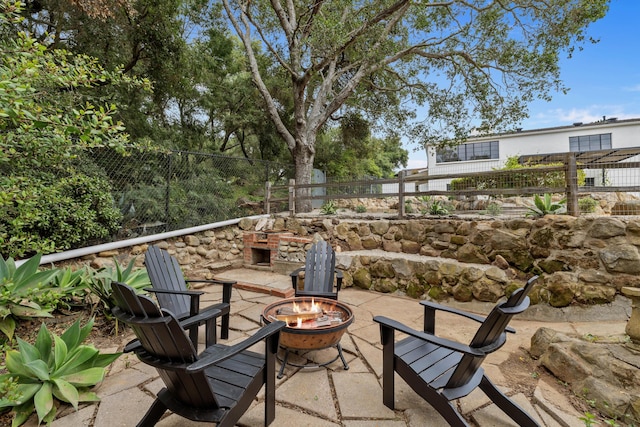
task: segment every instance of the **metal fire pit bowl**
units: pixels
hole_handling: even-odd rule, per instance
[[[338,314],[342,319],[341,323],[322,326],[318,326],[311,328],[300,328],[293,326],[286,326],[282,331],[280,335],[280,345],[288,349],[297,350],[313,350],[322,349],[338,345],[341,338],[346,331],[348,326],[353,322],[354,316],[349,307],[335,300],[325,298],[311,297],[295,297],[273,303],[264,308],[262,315],[262,321],[266,324],[270,324],[282,308],[291,308],[294,302],[301,306],[310,306],[312,301],[321,306],[324,311],[338,312]]]

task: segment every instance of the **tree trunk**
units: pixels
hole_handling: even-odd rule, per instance
[[[310,184],[312,175],[313,165],[315,154],[313,148],[308,143],[302,143],[297,140],[293,156],[295,163],[295,175],[296,185]],[[296,190],[296,212],[311,212],[312,208],[311,193],[311,188],[305,188],[303,189]]]

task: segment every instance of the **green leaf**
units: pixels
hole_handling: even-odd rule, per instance
[[[34,401],[36,412],[38,416],[39,421],[44,420],[50,413],[54,408],[53,402],[52,387],[51,383],[45,382],[40,389],[34,396]]]
[[[1,255],[0,257],[0,283],[4,283],[5,279],[9,277],[9,267]]]
[[[71,349],[76,347],[80,341],[79,339],[80,335],[80,330],[79,321],[75,321],[60,337],[65,343],[68,346],[66,347]]]
[[[542,213],[546,212],[545,211],[545,206],[543,202],[539,196],[535,194],[534,198],[534,202],[536,206],[540,211]]]
[[[73,349],[77,347],[82,340],[80,337],[80,321],[78,320],[71,325],[60,337],[66,344],[68,349]]]
[[[27,403],[32,401],[33,396],[41,389],[43,383],[30,383],[28,384],[18,384],[17,393],[21,396],[18,403],[21,404]]]
[[[15,329],[15,320],[10,316],[0,319],[0,331],[6,335],[9,340],[12,340]]]
[[[57,398],[73,405],[74,409],[78,410],[78,405],[79,397],[78,392],[75,386],[64,380],[58,378],[53,380],[55,386],[53,392]]]
[[[52,343],[51,335],[47,329],[44,323],[42,323],[36,339],[35,346],[39,353],[42,360],[48,363],[50,358]]]
[[[102,381],[104,377],[105,373],[105,368],[92,368],[79,372],[67,375],[62,376],[59,378],[67,381],[77,387],[82,386],[92,386]]]
[[[48,381],[50,378],[49,367],[44,361],[40,360],[36,360],[29,362],[24,365],[26,369],[32,373],[32,375],[42,381]]]
[[[17,337],[19,351],[24,360],[25,364],[33,361],[41,359],[41,355],[37,348],[33,345]]]
[[[54,354],[54,361],[55,373],[63,366],[66,361],[68,352],[66,343],[60,337],[56,336],[54,338],[55,343]]]
[[[24,365],[25,363],[23,358],[20,352],[16,350],[8,350],[5,355],[5,364],[8,371],[13,374],[26,377],[31,377],[31,371],[27,370]]]
[[[82,388],[78,390],[79,396],[79,401],[82,402],[96,402],[100,401],[100,399],[96,393],[92,391],[88,391],[86,388]]]
[[[34,405],[32,399],[23,404],[14,408],[15,414],[14,418],[12,422],[12,427],[18,427],[25,423],[32,414],[34,410]]]
[[[93,367],[93,358],[99,354],[98,350],[89,346],[81,346],[68,354],[65,362],[56,373],[56,376],[66,375],[86,369],[86,362],[90,362],[91,367]]]
[[[94,323],[94,318],[92,318],[80,329],[80,333],[78,338],[79,340],[78,344],[79,344],[85,340],[89,335],[93,327]]]
[[[103,367],[103,368],[108,366],[121,356],[122,353],[114,353],[112,354],[100,354],[96,356],[92,362],[93,362],[92,367]]]
[[[13,281],[17,284],[23,281],[27,278],[36,274],[40,262],[41,256],[40,252],[38,253],[17,268],[13,276]]]
[[[54,308],[48,309],[42,309],[36,304],[31,301],[30,306],[11,304],[10,309],[13,315],[19,317],[27,318],[34,317],[53,317],[51,312]]]

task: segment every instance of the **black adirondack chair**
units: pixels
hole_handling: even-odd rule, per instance
[[[335,253],[330,245],[325,240],[321,240],[311,246],[307,252],[305,266],[293,271],[290,275],[292,279],[292,284],[295,291],[295,296],[312,296],[336,299],[342,286],[343,272],[335,268]],[[298,279],[302,271],[304,271],[304,289],[298,289]],[[334,275],[336,280],[335,291],[334,288]]]
[[[457,412],[451,401],[466,396],[478,387],[500,408],[520,426],[531,427],[538,426],[537,422],[521,408],[500,391],[485,375],[481,365],[486,356],[500,348],[506,341],[506,332],[516,332],[507,326],[511,317],[524,311],[529,305],[528,294],[538,276],[530,279],[523,288],[517,290],[503,303],[496,305],[486,318],[426,301],[421,302],[424,307],[424,332],[414,330],[398,322],[382,316],[377,316],[373,319],[380,324],[383,349],[383,404],[394,410],[394,370],[402,377],[410,387],[437,410],[451,426],[468,426],[462,415]],[[464,345],[435,335],[435,310],[445,311],[482,323],[469,345]],[[407,334],[407,337],[395,343],[394,338],[395,331]]]
[[[188,318],[206,312],[210,316],[200,317],[201,323],[190,325],[189,332],[190,337],[197,350],[198,326],[205,324],[206,343],[207,347],[217,342],[216,322],[214,318],[221,317],[221,331],[220,335],[223,340],[228,338],[232,286],[237,282],[233,281],[186,279],[176,258],[172,256],[166,251],[152,245],[148,249],[145,256],[145,264],[152,287],[145,290],[155,293],[161,307],[170,311],[180,320]],[[222,302],[211,305],[201,310],[200,305],[200,297],[204,291],[187,290],[187,283],[197,283],[195,282],[211,283],[223,286]]]
[[[343,274],[340,270],[335,268],[335,253],[330,245],[325,240],[320,240],[313,244],[306,254],[306,259],[305,266],[297,269],[290,274],[296,297],[300,296],[319,297],[337,300],[339,292],[342,286]],[[338,352],[337,356],[333,359],[327,362],[314,365],[297,365],[288,361],[288,357],[291,350],[287,348],[278,375],[279,379],[283,377],[285,368],[288,363],[294,366],[311,367],[316,367],[325,366],[340,358],[343,364],[344,369],[348,371],[349,367],[344,356],[340,342],[335,345]],[[304,285],[303,289],[298,289],[298,280],[301,272],[304,272]],[[334,276],[336,284],[334,289]]]
[[[160,308],[149,297],[136,295],[132,288],[125,284],[114,282],[112,286],[116,304],[112,312],[118,320],[132,327],[138,339],[126,345],[124,352],[133,351],[142,362],[156,368],[165,385],[148,411],[137,425],[141,427],[155,425],[167,410],[193,421],[215,423],[220,426],[233,426],[249,407],[261,388],[265,384],[265,427],[275,419],[275,363],[280,331],[285,326],[285,322],[274,322],[261,328],[252,336],[240,343],[232,346],[217,344],[208,347],[199,355],[178,320],[172,313]],[[265,354],[255,353],[246,349],[265,340]]]

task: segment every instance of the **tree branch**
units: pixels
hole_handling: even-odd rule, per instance
[[[234,28],[244,44],[252,76],[254,81],[266,104],[269,115],[273,121],[277,131],[284,139],[289,149],[293,152],[296,146],[296,142],[294,137],[284,124],[280,116],[275,102],[264,82],[262,79],[255,54],[253,50],[251,36],[248,24],[245,20],[242,24],[246,27],[246,32],[242,32],[242,28],[233,13],[228,0],[223,0],[223,5]],[[243,19],[246,14],[241,11],[240,14]]]

